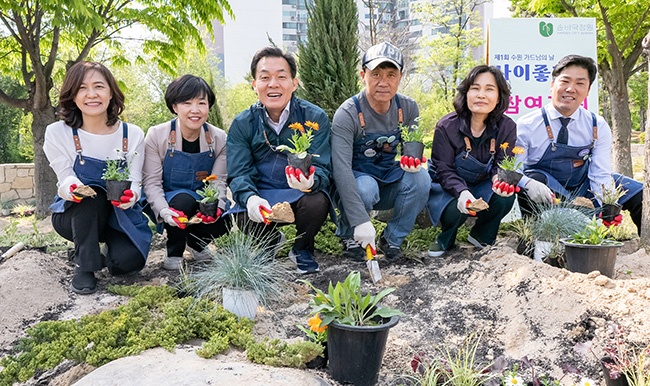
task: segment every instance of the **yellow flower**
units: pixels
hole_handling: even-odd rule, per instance
[[[319,333],[323,332],[327,329],[327,325],[321,327],[322,319],[320,318],[318,313],[317,312],[314,316],[309,319],[308,320],[308,325],[313,332]]]
[[[524,153],[524,149],[523,148],[519,146],[516,146],[512,149],[512,153],[515,154],[522,154]]]
[[[509,146],[509,143],[507,142],[505,142],[501,144],[500,147],[502,150],[506,150]]]
[[[306,126],[316,131],[319,129],[319,124],[317,122],[307,121],[305,122],[305,126]]]
[[[201,181],[204,183],[205,183],[209,181],[217,180],[217,176],[213,174],[206,177],[206,178]]]
[[[305,130],[303,125],[302,124],[298,122],[294,122],[288,126],[290,129],[300,131],[298,132],[304,133]]]

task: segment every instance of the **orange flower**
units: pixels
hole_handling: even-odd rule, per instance
[[[305,126],[306,126],[316,131],[319,129],[319,124],[317,122],[307,121],[305,122]]]
[[[512,153],[515,154],[522,154],[524,153],[524,149],[523,148],[519,146],[516,146],[512,149]]]
[[[206,178],[202,180],[205,183],[209,181],[217,180],[217,176],[213,174],[206,177]]]
[[[319,333],[323,332],[327,329],[327,325],[321,327],[322,320],[319,316],[317,312],[314,316],[309,319],[308,320],[308,325],[313,332]]]
[[[509,146],[509,143],[507,142],[505,142],[501,144],[500,147],[502,150],[506,150]]]
[[[297,130],[304,134],[305,130],[304,127],[301,123],[297,122],[291,123],[288,127],[293,130]]]

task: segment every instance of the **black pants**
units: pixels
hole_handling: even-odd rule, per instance
[[[330,201],[326,194],[322,192],[318,192],[313,194],[307,194],[303,196],[297,201],[291,204],[292,209],[294,213],[297,238],[294,243],[293,249],[297,251],[302,250],[307,250],[312,254],[314,251],[314,239],[327,218],[330,207]],[[269,226],[262,223],[255,223],[250,221],[246,212],[237,213],[236,221],[240,229],[245,229],[248,233],[257,234],[271,238],[278,232],[277,227],[283,224],[271,223]]]
[[[632,197],[622,205],[622,210],[628,210],[631,218],[635,225],[636,225],[638,234],[640,235],[641,229],[642,201],[643,192],[641,191]],[[523,189],[518,195],[518,202],[523,216],[526,216],[534,213],[534,204],[525,191],[525,189]],[[547,180],[546,176],[540,173],[531,173],[526,176],[546,184]]]
[[[182,257],[185,249],[186,245],[197,251],[202,251],[213,239],[221,236],[227,233],[229,228],[228,222],[222,215],[215,223],[207,224],[202,223],[189,225],[184,229],[169,225],[165,223],[164,227],[167,233],[167,256]],[[199,204],[191,195],[185,193],[181,193],[174,196],[168,203],[170,207],[184,212],[189,219],[198,212]]]
[[[145,264],[145,260],[137,248],[125,233],[111,228],[108,224],[109,217],[114,209],[103,190],[97,188],[97,196],[93,198],[85,198],[79,203],[75,203],[63,213],[56,213],[52,215],[52,224],[57,233],[66,239],[73,242],[75,246],[74,261],[81,271],[92,272],[101,270],[105,265],[111,274],[120,275],[141,270]],[[101,257],[99,242],[105,242],[108,248],[107,256]]]
[[[494,193],[488,202],[489,208],[476,214],[476,221],[469,234],[480,242],[486,244],[493,244],[496,239],[501,221],[509,212],[514,204],[515,196],[503,197]],[[454,247],[458,229],[466,221],[469,216],[460,212],[457,207],[457,201],[455,200],[447,205],[440,218],[441,232],[437,239],[439,246],[444,250],[448,250]]]

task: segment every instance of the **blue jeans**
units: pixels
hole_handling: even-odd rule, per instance
[[[415,173],[406,172],[400,181],[380,187],[375,179],[368,175],[363,175],[356,178],[358,192],[367,212],[374,210],[386,210],[393,209],[392,217],[388,222],[383,234],[389,246],[395,246],[400,247],[404,239],[412,230],[418,215],[427,204],[430,182],[430,178],[426,169],[422,169]],[[337,234],[340,238],[352,238],[353,230],[349,223],[345,213],[340,213]]]

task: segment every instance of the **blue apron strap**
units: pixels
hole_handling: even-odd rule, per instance
[[[398,111],[398,123],[399,125],[403,124],[403,112],[399,99],[397,95],[395,95],[394,100],[395,100]]]
[[[208,145],[210,153],[209,156],[211,159],[214,155],[214,151],[212,143],[212,139],[209,133],[207,122],[204,122],[203,127],[206,139],[206,141]]]
[[[591,146],[591,148],[593,148],[598,138],[597,118],[596,114],[592,112],[592,118],[593,134]]]
[[[75,146],[75,150],[79,159],[80,164],[82,165],[86,162],[85,161],[82,156],[82,148],[80,144],[80,140],[78,134],[78,128],[72,128],[73,139]]]
[[[554,136],[552,132],[548,118],[544,107],[541,108],[542,114],[542,115],[545,125],[548,137],[551,142],[551,150],[554,151],[556,150],[556,141],[554,140]]]
[[[128,153],[128,124],[125,122],[124,121],[122,125],[123,127],[123,132],[122,147],[122,151],[124,154]]]
[[[171,127],[170,132],[168,139],[168,149],[170,149],[170,153],[169,156],[172,157],[174,156],[175,147],[176,139],[176,119],[172,119],[170,123],[171,123]]]

